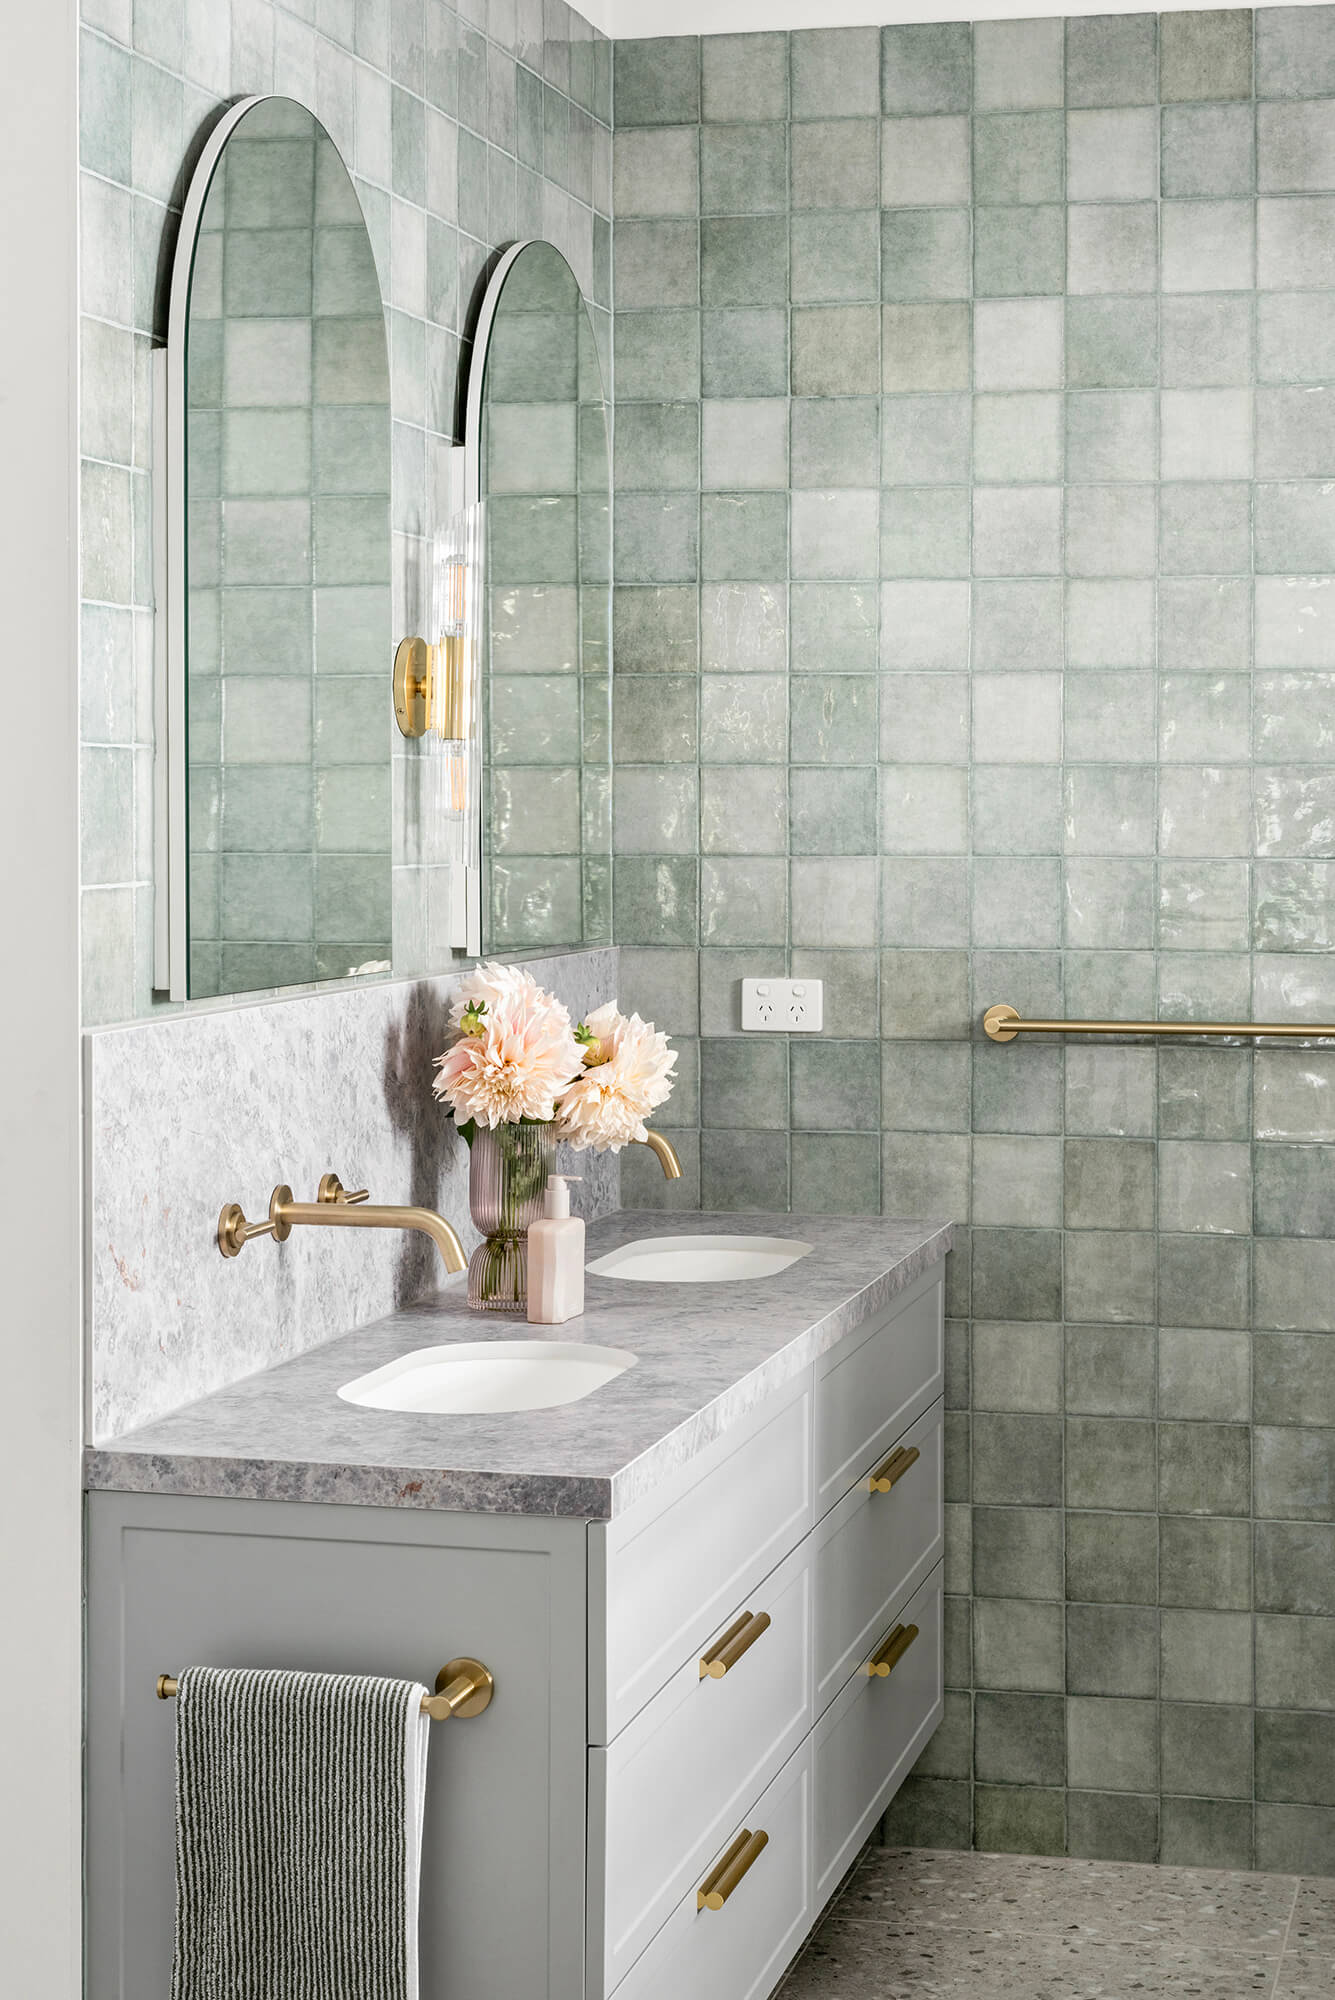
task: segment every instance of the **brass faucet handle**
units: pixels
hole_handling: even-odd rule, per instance
[[[283,1211],[293,1200],[292,1189],[286,1185],[279,1185],[272,1191],[267,1220],[251,1224],[247,1219],[240,1204],[233,1202],[225,1204],[220,1212],[216,1233],[219,1252],[227,1259],[237,1258],[249,1241],[262,1236],[271,1236],[278,1242],[286,1241],[291,1234],[292,1224]]]
[[[294,1198],[291,1186],[280,1184],[272,1190],[269,1207],[269,1217],[270,1229],[275,1241],[286,1242],[291,1235],[293,1224],[285,1211],[293,1204]]]
[[[248,1242],[257,1237],[279,1234],[279,1226],[271,1211],[269,1220],[258,1223],[249,1223],[240,1204],[232,1202],[224,1205],[220,1211],[216,1234],[220,1254],[229,1259],[237,1257]]]
[[[329,1172],[321,1177],[318,1187],[318,1202],[328,1205],[353,1205],[365,1202],[369,1199],[369,1189],[350,1191],[344,1188],[337,1173]]]

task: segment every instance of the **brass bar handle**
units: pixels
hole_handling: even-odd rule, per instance
[[[869,1487],[872,1493],[888,1493],[920,1458],[919,1448],[899,1446],[869,1478]]]
[[[763,1829],[753,1832],[744,1828],[699,1887],[697,1893],[697,1910],[720,1911],[768,1844],[769,1836]]]
[[[321,1177],[318,1187],[317,1199],[321,1203],[329,1205],[355,1205],[369,1200],[369,1189],[350,1191],[345,1189],[338,1175],[330,1171]]]
[[[1282,1038],[1308,1040],[1335,1040],[1335,1025],[1315,1023],[1209,1023],[1186,1021],[1025,1020],[1008,1004],[998,1004],[988,1008],[983,1017],[984,1032],[995,1042],[1006,1043],[1025,1033],[1115,1036],[1171,1036],[1246,1039]]]
[[[450,1661],[437,1675],[435,1693],[423,1696],[420,1711],[433,1721],[442,1721],[457,1717],[467,1719],[481,1713],[490,1705],[494,1691],[494,1677],[481,1661],[465,1656]],[[167,1673],[156,1677],[155,1690],[158,1699],[164,1701],[178,1697],[179,1679]]]
[[[698,1677],[719,1680],[729,1671],[770,1627],[771,1619],[769,1613],[754,1614],[748,1611],[743,1613],[700,1660]]]
[[[869,1677],[886,1678],[892,1673],[896,1665],[919,1635],[919,1628],[914,1624],[896,1626],[868,1660],[864,1669]]]

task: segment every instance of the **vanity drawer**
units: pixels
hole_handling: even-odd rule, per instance
[[[826,1353],[817,1364],[815,1446],[817,1519],[884,1456],[910,1423],[942,1393],[944,1344],[943,1284],[940,1265],[935,1265],[877,1316]]]
[[[755,2000],[767,2000],[803,1942],[813,1922],[811,1850],[811,1745],[808,1737],[718,1849],[678,1903],[661,1930],[616,1990],[616,2000]],[[719,1909],[699,1907],[698,1893],[743,1831],[766,1834],[768,1840]]]
[[[589,1758],[590,1964],[603,1960],[603,1993],[615,1987],[735,1829],[741,1814],[807,1735],[812,1722],[812,1548],[809,1536],[775,1572],[750,1593],[735,1617],[707,1643],[705,1655],[718,1652],[722,1638],[740,1624],[735,1643],[746,1647],[718,1677],[703,1673],[701,1660],[693,1656],[607,1748],[593,1748]]]
[[[816,1546],[815,1679],[816,1712],[821,1714],[886,1629],[892,1607],[905,1599],[943,1556],[943,1403],[939,1399],[912,1425],[888,1455],[823,1517],[812,1538]],[[890,1490],[873,1490],[872,1476],[883,1471]]]
[[[873,1676],[862,1663],[813,1731],[814,1778],[815,1910],[820,1911],[856,1858],[860,1848],[941,1719],[943,1711],[942,1570],[938,1566],[891,1620],[871,1656],[883,1651],[895,1628],[917,1626],[917,1634],[886,1677]]]
[[[812,1525],[811,1439],[813,1374],[809,1368],[769,1398],[746,1421],[684,1464],[679,1472],[625,1515],[590,1527],[589,1742],[608,1744],[657,1691],[688,1662],[695,1666],[706,1643],[734,1616],[752,1590],[797,1546]]]

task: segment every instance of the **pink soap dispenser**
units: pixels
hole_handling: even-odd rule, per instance
[[[530,1225],[528,1233],[528,1322],[554,1326],[584,1313],[585,1225],[583,1219],[571,1215],[568,1181],[582,1177],[553,1174],[548,1177],[543,1218]]]

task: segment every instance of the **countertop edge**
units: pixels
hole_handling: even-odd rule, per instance
[[[552,1518],[609,1519],[613,1509],[613,1483],[608,1479],[544,1473],[431,1472],[420,1467],[396,1468],[317,1461],[286,1461],[131,1451],[113,1446],[89,1446],[83,1452],[84,1491],[204,1498],[296,1502]]]
[[[938,1224],[909,1251],[737,1379],[616,1471],[607,1475],[545,1470],[454,1470],[300,1457],[285,1459],[155,1449],[108,1441],[84,1447],[84,1490],[224,1499],[244,1499],[608,1521],[626,1512],[864,1322],[881,1311],[947,1255],[954,1241],[954,1224]]]

